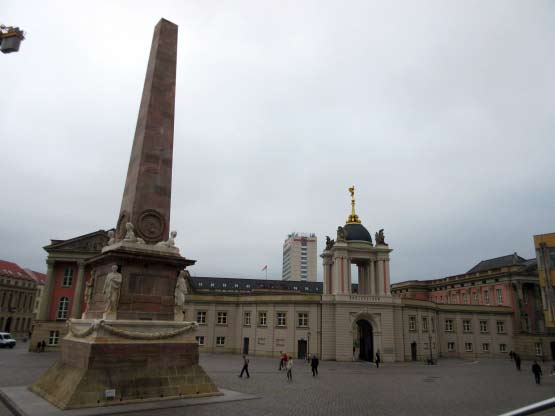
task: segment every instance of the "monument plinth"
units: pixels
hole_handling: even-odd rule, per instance
[[[177,25],[162,19],[155,29],[122,203],[116,232],[109,232],[109,242],[99,255],[88,260],[92,270],[92,277],[85,289],[86,310],[82,318],[68,321],[69,333],[61,342],[61,358],[31,386],[29,389],[62,409],[99,406],[204,395],[220,395],[219,391],[198,364],[198,346],[193,334],[197,326],[195,322],[184,322],[183,306],[188,288],[186,281],[188,274],[185,268],[196,262],[182,256],[175,244],[176,231],[169,232],[170,216],[177,35]]]

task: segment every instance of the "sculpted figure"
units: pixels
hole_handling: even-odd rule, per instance
[[[378,233],[375,234],[375,237],[376,245],[387,245],[385,242],[384,229],[380,229]]]
[[[161,241],[157,243],[156,242],[156,246],[160,246],[172,248],[175,247],[175,239],[177,235],[177,232],[175,231],[171,231],[169,239],[166,241]]]
[[[104,296],[107,303],[105,308],[104,315],[112,314],[116,314],[117,307],[119,300],[121,286],[122,280],[122,275],[117,271],[118,267],[117,265],[112,265],[112,271],[107,274],[104,284],[103,291]]]
[[[135,243],[140,244],[145,244],[145,241],[141,238],[136,237],[134,231],[134,227],[132,223],[128,222],[127,224],[126,222],[126,234],[123,240],[123,241]]]
[[[90,279],[89,280],[86,284],[84,296],[85,306],[85,311],[83,314],[87,312],[88,312],[89,306],[93,296],[94,290],[95,280],[96,276],[94,270],[93,272]]]
[[[335,241],[328,236],[326,236],[326,250],[329,250],[334,246],[335,242]]]
[[[109,246],[110,245],[115,244],[115,232],[113,230],[109,230],[107,234],[109,238],[107,245]]]
[[[191,276],[188,271],[182,270],[179,274],[177,279],[176,286],[174,293],[174,298],[175,302],[174,309],[174,320],[179,321],[184,321],[184,314],[185,296],[188,292],[187,284],[186,279]]]
[[[346,238],[345,229],[344,231],[343,227],[339,226],[337,230],[337,242],[344,242]]]

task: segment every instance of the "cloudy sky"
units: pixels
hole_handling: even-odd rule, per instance
[[[333,235],[349,214],[349,185],[357,186],[357,212],[371,233],[383,227],[392,251],[392,281],[433,278],[464,272],[480,260],[517,252],[526,258],[533,256],[532,235],[555,231],[554,154],[555,150],[555,3],[551,1],[162,1],[31,2],[3,0],[0,23],[21,26],[28,34],[18,54],[0,55],[0,143],[1,149],[0,258],[41,271],[46,270],[44,246],[50,238],[63,239],[116,226],[154,26],[162,16],[179,25],[174,161],[171,228],[177,230],[182,254],[198,261],[191,271],[196,275],[263,277],[262,266],[269,265],[268,278],[281,278],[282,242],[292,230],[317,233],[320,252],[326,235]]]

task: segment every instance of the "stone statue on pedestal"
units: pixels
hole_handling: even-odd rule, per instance
[[[335,241],[328,236],[326,236],[326,250],[329,250],[334,246],[335,242]]]
[[[122,280],[122,275],[118,271],[118,266],[113,264],[111,272],[107,274],[104,284],[103,291],[104,296],[107,303],[103,315],[103,319],[116,319],[117,305],[118,305]]]
[[[115,239],[115,232],[112,230],[111,230],[107,232],[107,234],[109,238],[107,245],[109,246],[115,244],[116,240]]]
[[[83,317],[88,310],[94,293],[95,277],[96,279],[96,277],[94,272],[93,270],[91,277],[87,283],[86,284],[84,295],[85,308],[83,313],[82,315]]]
[[[346,238],[346,234],[345,231],[343,227],[339,226],[337,230],[337,242],[345,242]]]
[[[380,229],[379,232],[375,233],[375,237],[376,245],[387,245],[387,243],[385,243],[384,229]]]
[[[185,295],[188,294],[188,289],[186,279],[191,276],[188,271],[182,270],[179,274],[177,279],[176,286],[174,294],[175,303],[174,308],[174,321],[184,321],[184,315]]]
[[[145,244],[145,241],[141,238],[136,237],[134,231],[134,226],[132,223],[128,222],[127,224],[126,222],[126,234],[123,240],[123,241],[128,242],[140,244]]]
[[[167,241],[161,241],[157,243],[156,242],[156,246],[159,246],[171,248],[175,248],[175,239],[177,235],[177,232],[175,231],[171,231],[170,236]]]

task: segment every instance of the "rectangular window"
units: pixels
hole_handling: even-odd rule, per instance
[[[244,325],[246,326],[250,326],[251,324],[251,312],[244,312]]]
[[[496,290],[497,305],[501,305],[503,304],[503,300],[502,289],[498,288]]]
[[[500,344],[499,345],[499,351],[502,353],[506,353],[507,349],[507,348],[506,344],[502,344],[504,343]]]
[[[308,313],[304,313],[304,312],[302,313],[298,313],[298,326],[301,327],[308,327]]]
[[[48,345],[53,346],[58,345],[59,343],[59,331],[51,331],[49,332]]]
[[[267,313],[265,312],[259,312],[259,317],[258,322],[259,326],[267,326]]]
[[[505,333],[505,322],[503,321],[497,321],[497,333],[500,334]]]
[[[482,343],[482,352],[489,352],[489,343]]]
[[[218,312],[217,313],[217,324],[219,324],[223,325],[227,324],[227,312],[220,311]]]
[[[277,326],[280,327],[285,327],[286,325],[286,313],[284,312],[277,312],[276,315]]]
[[[428,318],[426,317],[422,317],[422,330],[423,332],[427,332],[428,330]]]
[[[198,311],[197,314],[197,323],[200,324],[206,324],[206,316],[207,312],[205,311]]]
[[[484,290],[484,303],[487,305],[489,305],[489,290]]]
[[[473,348],[472,343],[467,342],[466,344],[465,342],[465,351],[468,352],[472,352],[473,350]]]
[[[434,333],[435,331],[434,317],[430,317],[431,332]]]
[[[478,293],[476,292],[474,292],[472,296],[473,296],[473,304],[478,304]]]
[[[260,345],[265,345],[265,338],[258,338],[257,342],[259,346]]]
[[[536,356],[543,356],[543,347],[542,343],[535,343],[535,346]]]
[[[480,332],[483,333],[487,333],[488,331],[488,322],[484,320],[481,320],[480,323]]]
[[[72,285],[73,275],[73,268],[66,268],[64,271],[64,273],[62,283],[62,287],[69,287]]]
[[[216,345],[219,346],[224,346],[225,344],[225,336],[217,336],[216,339]]]
[[[468,333],[472,331],[471,325],[471,321],[469,320],[463,320],[463,331]]]
[[[463,293],[462,296],[462,303],[464,304],[468,304],[468,297],[466,293]]]
[[[445,322],[445,331],[448,332],[453,332],[454,330],[453,320],[451,319],[446,319]]]
[[[453,342],[448,342],[447,345],[447,350],[450,352],[454,352],[455,350],[455,343]]]
[[[416,331],[416,316],[411,316],[413,315],[409,316],[409,331]]]
[[[204,336],[197,336],[195,337],[198,345],[200,346],[204,346],[205,344],[204,340]]]

